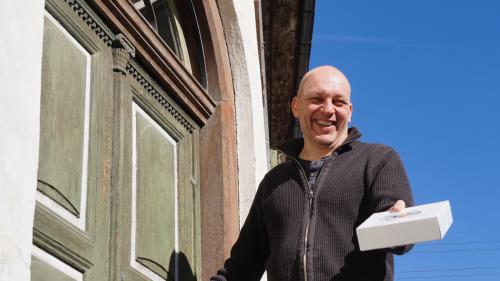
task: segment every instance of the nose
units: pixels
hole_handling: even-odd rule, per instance
[[[333,103],[329,102],[325,102],[322,107],[323,112],[330,114],[334,114],[335,112],[335,105],[334,107]]]

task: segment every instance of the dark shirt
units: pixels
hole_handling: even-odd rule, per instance
[[[318,160],[315,160],[311,161],[298,158],[297,157],[298,161],[304,170],[308,183],[308,184],[311,189],[311,191],[314,187],[319,174],[326,161],[330,156],[326,156]]]

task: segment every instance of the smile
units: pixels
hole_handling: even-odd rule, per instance
[[[324,127],[332,126],[334,123],[333,121],[323,120],[316,120],[316,122],[320,125]]]

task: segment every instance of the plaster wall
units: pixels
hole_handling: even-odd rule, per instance
[[[32,230],[34,213],[38,157],[40,97],[44,0],[26,0],[22,2],[11,0],[2,0],[0,4],[0,34],[2,34],[2,44],[0,44],[0,130],[1,134],[0,145],[0,280],[7,280],[26,281],[30,280],[30,268],[32,241]]]
[[[255,163],[254,174],[254,179],[257,186],[268,171],[269,164],[266,141],[266,132],[267,128],[264,119],[263,91],[261,82],[260,61],[259,57],[258,34],[256,28],[255,10],[253,1],[235,1],[235,7],[240,28],[242,41],[244,47],[246,64],[248,73],[250,97],[251,99],[251,108],[252,114],[251,125],[253,130],[254,152],[254,159]],[[240,200],[241,207],[240,218],[241,225],[246,217],[254,196],[255,190],[251,190],[251,192],[245,193],[243,197],[244,201]]]
[[[264,120],[264,111],[257,37],[254,1],[225,1],[218,1],[219,12],[224,15],[222,21],[228,49],[235,93],[238,163],[238,177],[240,220],[240,228],[246,218],[258,185],[268,169],[268,161],[266,139],[266,128]]]

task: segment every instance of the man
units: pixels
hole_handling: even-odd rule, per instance
[[[261,182],[248,216],[237,241],[231,251],[230,257],[212,280],[239,281],[258,281],[266,269],[268,281],[337,281],[341,280],[358,281],[393,281],[393,253],[401,254],[409,250],[410,246],[360,252],[355,232],[356,227],[373,213],[386,210],[399,211],[405,209],[405,203],[413,204],[412,195],[404,169],[397,153],[385,145],[363,143],[359,141],[361,135],[356,128],[347,129],[352,116],[351,89],[347,79],[336,67],[322,66],[308,72],[302,79],[297,96],[291,102],[293,115],[298,118],[304,139],[295,139],[279,148],[289,156],[290,160],[272,169]]]

